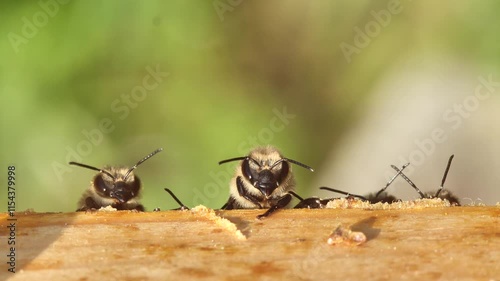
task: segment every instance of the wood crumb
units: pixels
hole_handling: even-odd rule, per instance
[[[348,228],[345,228],[341,225],[339,225],[330,235],[327,241],[328,245],[336,245],[343,244],[348,245],[357,246],[367,241],[366,236],[363,232],[355,232]]]
[[[214,222],[219,226],[227,230],[232,233],[234,233],[237,239],[240,240],[246,240],[247,238],[241,231],[237,229],[236,225],[228,220],[217,215],[214,210],[202,205],[199,205],[195,207],[190,209],[190,210],[193,214],[201,216],[206,218]]]
[[[340,198],[332,200],[327,204],[326,208],[341,209],[361,209],[380,210],[403,209],[417,209],[435,207],[450,207],[451,205],[449,201],[438,198],[426,199],[418,199],[410,201],[399,201],[391,203],[380,203],[372,204],[369,202],[358,199],[346,198]]]
[[[102,208],[98,209],[99,212],[103,211],[101,212],[113,212],[118,210],[110,205],[109,205],[105,207],[100,207]]]

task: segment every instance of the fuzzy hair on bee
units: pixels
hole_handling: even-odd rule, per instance
[[[237,167],[234,177],[230,180],[230,196],[227,202],[221,209],[229,210],[234,209],[268,209],[264,214],[257,216],[258,219],[266,217],[278,209],[286,207],[292,198],[289,192],[294,190],[295,186],[295,181],[291,166],[290,164],[295,164],[314,172],[312,168],[295,160],[284,157],[278,149],[272,146],[264,146],[253,149],[248,156],[237,157],[221,161],[218,164],[222,164],[233,161],[241,161]]]
[[[83,194],[78,203],[78,211],[96,210],[102,207],[110,206],[118,210],[128,210],[145,211],[144,207],[139,202],[140,193],[142,186],[141,181],[134,171],[137,167],[150,158],[164,149],[159,148],[148,155],[139,161],[131,168],[120,166],[118,167],[106,165],[101,169],[88,165],[75,162],[69,162],[70,165],[74,165],[100,172],[94,176],[89,187]]]

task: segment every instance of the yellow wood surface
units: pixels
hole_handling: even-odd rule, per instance
[[[325,209],[317,210],[282,210],[261,221],[254,219],[263,210],[235,210],[218,213],[233,223],[248,239],[240,240],[234,233],[204,216],[187,211],[173,211],[138,213],[126,211],[87,213],[41,213],[27,214],[17,213],[16,236],[16,274],[7,272],[7,214],[1,214],[0,248],[2,268],[0,280],[162,280],[333,280],[500,280],[500,207],[446,207],[400,210]],[[327,245],[328,236],[339,223],[366,234],[368,241],[358,246],[348,245]]]

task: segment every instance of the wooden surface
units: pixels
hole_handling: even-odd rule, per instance
[[[500,280],[500,206],[488,207],[458,207],[399,210],[324,209],[320,210],[283,210],[260,222],[254,218],[263,210],[238,210],[221,212],[220,215],[231,221],[248,238],[240,239],[231,231],[202,215],[186,211],[175,211],[136,213],[126,211],[89,213],[26,214],[18,213],[16,241],[17,273],[9,273],[5,264],[7,247],[6,214],[0,214],[1,228],[0,246],[2,266],[0,280],[117,280],[195,280],[199,279],[214,280],[332,280]],[[360,246],[339,245],[331,246],[326,243],[329,235],[339,223],[366,234],[368,241]]]

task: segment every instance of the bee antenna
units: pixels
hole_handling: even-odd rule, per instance
[[[109,176],[114,180],[115,180],[115,178],[112,174],[105,170],[101,169],[91,166],[84,164],[71,161],[72,162],[69,162],[70,165],[74,165],[89,169],[93,170],[98,171],[101,173],[103,173]]]
[[[244,160],[250,157],[245,156],[241,156],[243,157],[239,157],[223,160],[218,162],[219,165],[230,162],[235,161],[242,160]]]
[[[175,201],[179,204],[181,208],[184,208],[189,210],[189,208],[182,203],[174,194],[170,189],[166,188],[163,189],[168,192]]]
[[[392,168],[398,172],[401,176],[402,177],[418,192],[422,199],[426,197],[417,187],[403,172],[402,174],[402,170],[399,170],[396,166],[392,165],[391,166]]]
[[[258,166],[261,167],[261,165],[258,161],[254,159],[249,157],[250,156],[244,156],[240,157],[232,158],[220,161],[219,162],[218,164],[220,165],[226,163],[234,161],[245,160],[249,160],[253,162]]]
[[[397,174],[392,177],[381,190],[379,190],[375,196],[375,198],[378,198],[379,195],[386,190],[397,177],[398,176],[401,174],[404,169],[410,165],[410,163],[406,163],[408,164],[403,165],[401,169],[401,170],[398,171]]]
[[[288,193],[294,196],[301,201],[305,200],[304,199],[296,193],[293,191],[289,191]]]
[[[452,161],[454,157],[454,155],[451,155],[449,159],[444,173],[440,187],[437,192],[435,196],[436,197],[438,197],[442,190],[443,190],[444,184],[446,180],[449,170],[451,166]]]
[[[127,179],[130,173],[134,170],[141,164],[156,154],[162,151],[163,149],[164,148],[159,148],[148,155],[136,163],[133,167],[129,169],[125,175],[124,179]]]
[[[368,201],[368,199],[360,195],[352,194],[341,190],[333,189],[335,188],[325,187],[321,187],[318,189],[326,190],[334,192],[348,196],[351,196],[362,199],[363,200]]]
[[[314,172],[314,169],[309,166],[306,165],[295,160],[287,158],[283,158],[275,162],[271,168],[283,161],[286,161],[295,164],[311,171],[312,172]]]

